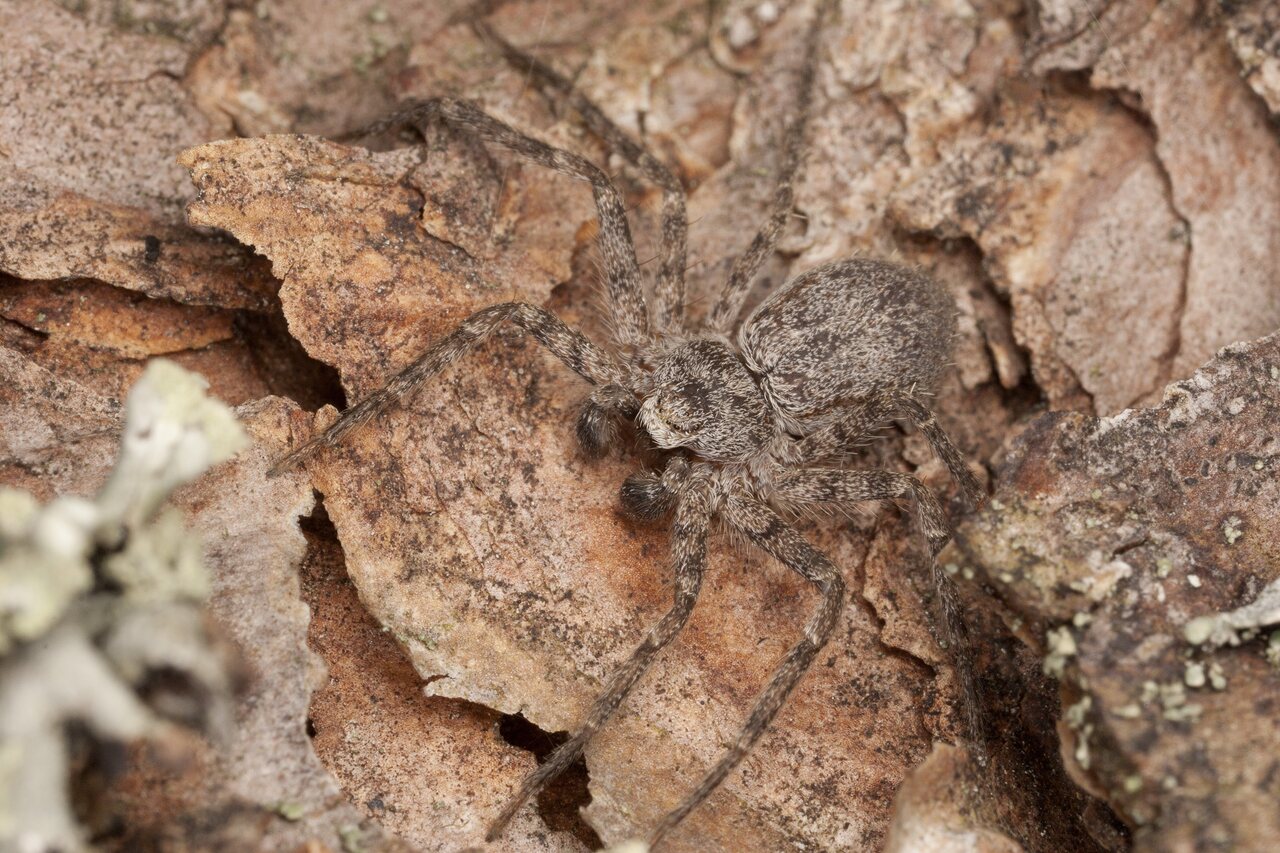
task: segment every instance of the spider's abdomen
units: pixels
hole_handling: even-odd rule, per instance
[[[818,418],[850,402],[884,390],[932,391],[950,355],[955,329],[955,305],[949,294],[928,276],[894,264],[856,258],[825,265],[799,275],[769,297],[748,318],[740,331],[740,347],[749,368],[759,376],[768,395],[783,414],[798,421]]]

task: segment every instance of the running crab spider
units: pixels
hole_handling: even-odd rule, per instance
[[[667,456],[662,471],[634,473],[621,485],[622,508],[637,520],[671,519],[671,566],[675,579],[675,602],[610,679],[578,730],[527,778],[487,831],[496,840],[523,803],[578,759],[591,737],[608,721],[660,651],[676,637],[692,613],[703,579],[709,531],[717,521],[796,572],[818,589],[819,605],[759,697],[738,738],[689,795],[652,830],[648,842],[655,845],[719,785],[763,734],[835,628],[846,598],[843,577],[829,559],[809,544],[784,517],[810,508],[894,499],[912,501],[933,557],[951,536],[938,500],[915,477],[894,471],[833,468],[848,449],[890,418],[906,418],[920,429],[973,505],[981,501],[982,489],[924,401],[945,368],[955,330],[954,303],[936,283],[918,272],[880,261],[856,259],[826,264],[797,276],[770,296],[742,322],[738,320],[751,282],[776,242],[790,211],[812,100],[819,37],[832,3],[822,0],[808,31],[795,117],[786,131],[780,176],[768,219],[733,268],[705,323],[694,329],[685,322],[684,278],[687,229],[684,188],[668,168],[616,126],[560,74],[509,45],[478,18],[472,22],[479,33],[581,115],[588,128],[662,190],[662,244],[651,306],[645,293],[621,196],[603,170],[575,153],[549,146],[493,118],[468,101],[445,98],[416,102],[352,137],[438,121],[591,185],[599,217],[605,305],[612,329],[611,347],[600,347],[541,307],[520,303],[497,304],[474,313],[378,390],[346,411],[332,426],[279,460],[274,471],[284,470],[329,447],[418,389],[506,321],[524,330],[593,387],[577,420],[577,438],[588,455],[600,456],[616,441],[619,421],[630,420]],[[955,605],[944,598],[945,634],[954,636]]]

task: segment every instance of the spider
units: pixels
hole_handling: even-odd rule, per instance
[[[380,389],[345,411],[334,424],[281,459],[273,470],[285,470],[342,438],[407,396],[507,321],[528,333],[593,387],[577,418],[576,437],[586,455],[599,457],[618,441],[620,421],[629,420],[666,456],[662,469],[631,474],[620,487],[623,511],[635,519],[653,521],[669,516],[675,603],[607,682],[579,729],[528,776],[488,829],[487,840],[495,840],[526,801],[579,758],[589,740],[618,708],[658,653],[675,638],[691,615],[703,579],[709,532],[717,523],[789,567],[817,588],[821,601],[758,699],[739,737],[690,794],[651,831],[648,842],[655,846],[721,783],[760,738],[834,630],[844,605],[845,587],[841,572],[785,519],[817,507],[896,499],[912,499],[932,558],[949,539],[949,527],[938,501],[915,477],[895,471],[829,468],[876,427],[895,417],[913,421],[949,469],[970,504],[980,503],[982,488],[924,401],[948,361],[955,330],[955,304],[937,283],[917,271],[875,260],[851,259],[820,266],[790,280],[738,323],[750,283],[773,248],[790,211],[811,108],[820,33],[833,3],[821,0],[807,33],[795,115],[785,133],[782,165],[768,220],[736,263],[702,326],[685,323],[684,277],[687,227],[684,189],[670,170],[618,127],[558,72],[507,43],[477,15],[469,19],[476,32],[580,114],[588,128],[662,190],[660,262],[649,305],[620,194],[603,171],[585,158],[518,132],[467,101],[442,97],[414,103],[347,138],[440,122],[591,185],[599,219],[605,307],[612,326],[612,347],[600,347],[541,307],[511,301],[474,312]],[[954,599],[943,596],[944,628],[954,636],[957,622]]]

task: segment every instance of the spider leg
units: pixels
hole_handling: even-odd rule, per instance
[[[770,508],[739,492],[733,492],[726,500],[722,516],[727,523],[741,531],[757,546],[795,571],[818,588],[822,596],[820,604],[805,626],[803,638],[789,651],[762,692],[735,743],[705,776],[696,789],[662,820],[649,836],[649,846],[654,846],[708,796],[741,761],[766,730],[819,651],[828,641],[844,606],[844,579],[834,565]]]
[[[874,429],[894,417],[895,409],[890,399],[884,396],[872,396],[851,404],[842,414],[840,418],[825,425],[796,442],[788,454],[788,461],[796,464],[809,465],[843,455],[868,437]]]
[[[362,129],[343,135],[342,139],[353,139],[382,133],[400,126],[422,127],[437,119],[459,129],[473,133],[481,139],[498,144],[529,160],[558,172],[584,180],[591,184],[600,223],[600,249],[606,273],[605,291],[614,335],[622,347],[642,347],[650,341],[649,317],[633,243],[621,196],[604,171],[580,155],[548,144],[521,133],[486,113],[472,102],[449,98],[435,98],[410,103],[400,110]]]
[[[706,541],[711,518],[710,491],[705,481],[693,481],[680,498],[671,532],[672,559],[675,575],[675,600],[673,606],[650,631],[628,660],[611,675],[603,691],[594,702],[583,725],[570,739],[560,746],[534,771],[525,778],[520,787],[488,829],[485,840],[492,841],[499,837],[521,806],[542,787],[569,767],[581,754],[587,743],[618,708],[662,648],[671,642],[687,622],[699,594],[706,561]]]
[[[679,179],[644,146],[621,129],[592,101],[576,89],[571,81],[549,66],[509,43],[486,22],[478,18],[471,18],[471,26],[479,36],[497,47],[513,67],[524,70],[581,115],[588,128],[642,173],[645,178],[661,188],[663,197],[661,218],[662,240],[660,262],[654,294],[654,317],[659,331],[675,333],[684,327],[684,276],[687,248],[687,220],[685,191]]]
[[[914,499],[921,528],[930,546],[930,557],[935,556],[950,539],[950,528],[939,502],[919,480],[908,474],[885,470],[852,470],[815,468],[784,473],[774,481],[774,492],[781,503],[796,505],[820,503],[850,504],[889,499]]]
[[[980,483],[969,468],[964,457],[938,422],[934,412],[914,397],[904,394],[888,394],[867,398],[851,406],[840,419],[829,423],[800,440],[787,453],[787,462],[806,465],[830,459],[843,453],[863,439],[877,426],[892,418],[905,417],[918,428],[930,443],[936,455],[942,460],[957,483],[966,502],[973,507],[980,506],[986,498]]]
[[[975,757],[982,766],[987,762],[985,729],[971,657],[968,631],[963,619],[957,589],[936,556],[950,538],[949,527],[937,501],[926,487],[910,475],[880,470],[807,469],[784,474],[775,483],[775,493],[780,501],[797,503],[852,503],[882,499],[911,497],[915,499],[920,521],[930,545],[932,582],[939,601],[942,619],[941,641],[952,652],[958,682],[963,692],[963,704]]]
[[[345,411],[334,424],[278,461],[271,470],[272,475],[285,471],[318,452],[321,448],[335,446],[350,432],[371,420],[400,400],[416,391],[431,377],[471,349],[492,332],[503,320],[509,320],[526,331],[574,371],[591,383],[620,385],[628,382],[628,372],[614,357],[544,309],[524,303],[510,302],[487,307],[469,316],[453,331],[428,349],[382,387]]]
[[[781,168],[768,220],[758,232],[745,252],[735,262],[728,281],[712,309],[707,324],[712,331],[726,333],[730,331],[738,317],[752,281],[764,261],[772,251],[792,209],[795,179],[799,171],[806,130],[812,107],[813,85],[819,58],[818,42],[821,31],[834,3],[829,0],[822,0],[808,32],[805,47],[805,59],[801,69],[795,118],[786,130]]]
[[[955,446],[948,435],[938,423],[934,412],[922,403],[912,397],[904,396],[899,402],[901,409],[921,431],[929,442],[937,455],[944,463],[959,486],[966,501],[973,509],[981,506],[985,501],[986,495],[981,485],[967,465],[963,455]]]

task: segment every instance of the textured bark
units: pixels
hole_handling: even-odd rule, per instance
[[[409,97],[460,96],[607,169],[625,196],[644,276],[655,273],[660,193],[453,16],[460,3],[182,0],[0,0],[0,407],[0,482],[48,496],[88,491],[110,464],[120,399],[151,358],[162,354],[209,377],[213,393],[241,408],[257,446],[186,491],[190,526],[202,528],[219,585],[212,612],[254,662],[237,742],[221,749],[195,744],[185,774],[141,754],[102,811],[122,821],[117,846],[159,838],[176,848],[314,843],[447,850],[480,844],[484,826],[556,733],[574,729],[596,691],[670,602],[666,531],[624,520],[616,504],[622,478],[651,461],[622,451],[590,463],[577,452],[572,424],[587,387],[514,331],[502,331],[411,399],[296,475],[267,481],[266,462],[369,392],[474,309],[514,298],[545,307],[604,341],[590,188],[438,127],[415,149],[399,136],[343,145],[325,138],[368,123]],[[808,151],[790,222],[747,301],[748,310],[794,273],[855,254],[914,265],[946,285],[959,309],[955,356],[934,406],[961,449],[995,473],[993,504],[968,517],[923,436],[892,428],[853,463],[915,473],[945,499],[962,535],[940,558],[965,604],[985,725],[985,768],[969,755],[953,654],[937,642],[937,604],[916,523],[894,509],[812,523],[804,531],[844,572],[851,596],[834,640],[746,764],[670,840],[669,849],[1111,850],[1268,849],[1276,677],[1264,635],[1236,634],[1240,645],[1187,644],[1184,623],[1251,603],[1274,578],[1272,436],[1280,271],[1280,64],[1274,3],[1183,0],[843,0],[822,41]],[[811,6],[808,2],[648,3],[515,0],[490,4],[489,23],[565,75],[676,172],[689,190],[691,315],[700,319],[768,210]],[[714,762],[816,601],[803,582],[761,556],[713,538],[705,593],[688,627],[585,754],[590,796],[566,787],[523,813],[497,849],[578,850],[644,833]],[[316,489],[325,514],[297,529]]]

